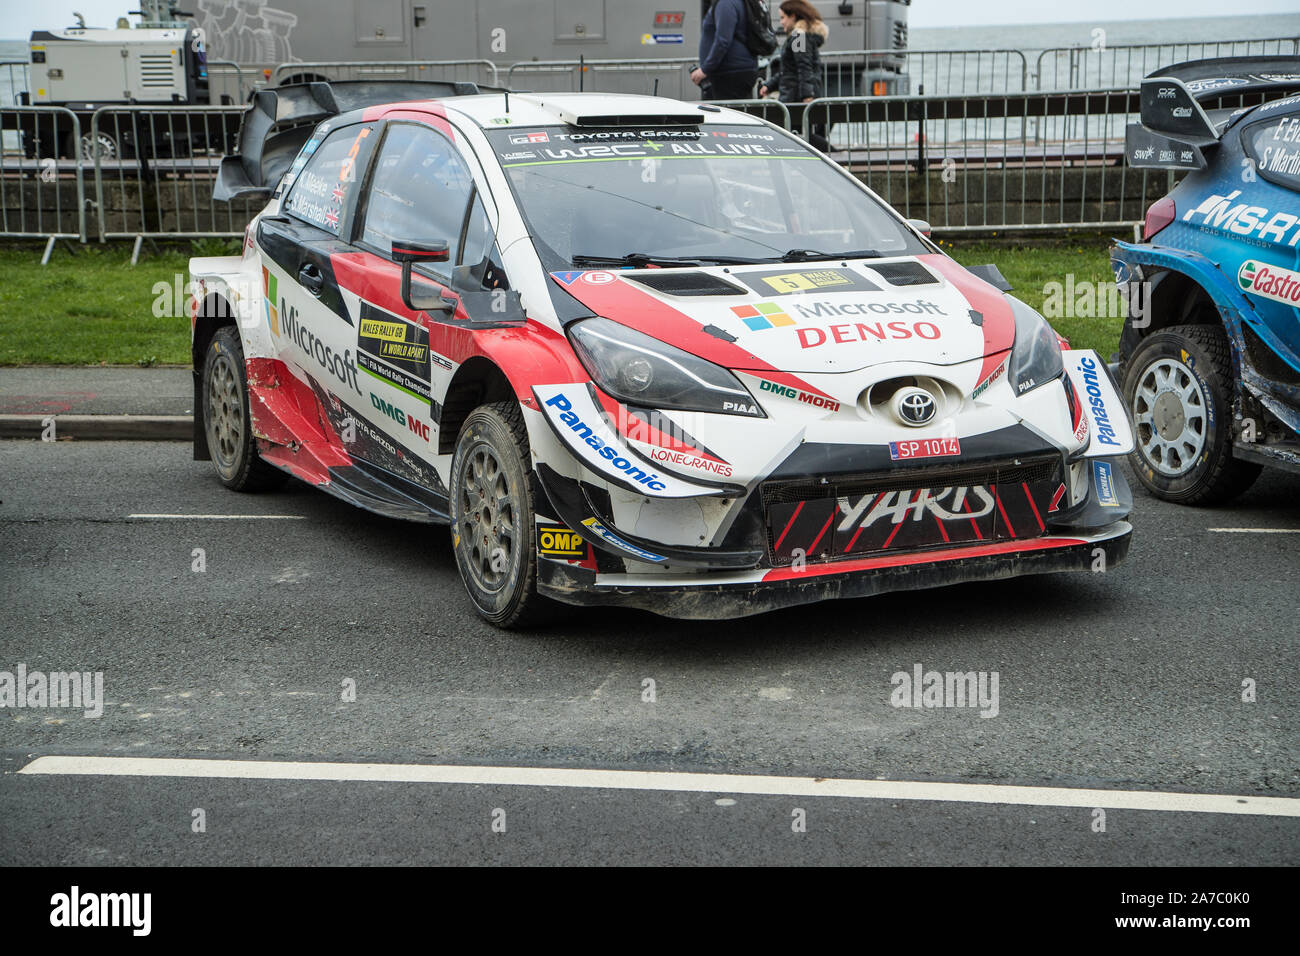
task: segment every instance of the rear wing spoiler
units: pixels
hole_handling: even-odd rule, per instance
[[[455,81],[384,81],[369,80],[293,84],[253,92],[250,108],[244,115],[238,137],[237,152],[222,158],[213,190],[213,200],[226,201],[241,197],[268,198],[319,122],[333,116],[374,105],[469,95],[490,91],[471,82]]]
[[[1300,56],[1216,57],[1173,65],[1155,71],[1140,82],[1140,121],[1126,128],[1126,159],[1135,168],[1200,169],[1207,165],[1206,154],[1216,146],[1231,120],[1241,112],[1275,96],[1300,91]],[[1216,108],[1225,97],[1241,97],[1242,107]],[[1249,107],[1244,106],[1247,98],[1255,100]]]

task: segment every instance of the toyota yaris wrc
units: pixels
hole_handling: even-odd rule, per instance
[[[853,177],[788,133],[741,112],[642,96],[482,93],[457,87],[432,99],[350,108],[376,98],[374,89],[314,84],[259,93],[241,131],[241,154],[223,161],[217,196],[267,195],[270,201],[249,226],[241,257],[192,259],[197,458],[211,458],[227,487],[253,490],[288,473],[377,514],[450,525],[450,539],[469,599],[489,622],[516,626],[556,603],[629,605],[681,618],[729,618],[816,600],[1033,573],[1113,567],[1128,551],[1131,497],[1116,461],[1132,448],[1129,421],[1105,366],[1093,351],[1070,351],[1036,312],[944,255]]]

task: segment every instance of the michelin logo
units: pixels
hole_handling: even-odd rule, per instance
[[[575,412],[571,401],[562,391],[545,400],[545,406],[556,408],[560,413],[557,419],[582,440],[623,477],[635,484],[656,491],[664,491],[667,486],[657,473],[647,472],[619,453],[619,449],[607,443],[595,433],[594,429]]]
[[[595,518],[587,518],[582,522],[589,535],[593,534],[612,545],[646,561],[657,562],[666,561],[664,557],[642,549],[626,541],[608,529]]]
[[[1100,443],[1115,446],[1120,445],[1110,418],[1099,382],[1098,364],[1086,356],[1081,358],[1077,367],[1083,377],[1093,417],[1097,425],[1097,439]]]
[[[1120,507],[1120,501],[1115,487],[1112,464],[1104,461],[1093,461],[1094,483],[1099,503],[1104,507]]]

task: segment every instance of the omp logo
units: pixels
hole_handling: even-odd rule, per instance
[[[1083,377],[1088,398],[1098,430],[1097,440],[1104,444],[1118,446],[1114,428],[1111,423],[1103,394],[1100,386],[1099,371],[1095,362],[1085,356],[1081,358],[1077,367]]]
[[[264,302],[269,326],[275,337],[280,338],[279,313],[273,304],[277,299],[277,278],[269,273],[269,269],[265,265],[262,269],[264,284]]]
[[[647,472],[622,455],[617,448],[608,444],[595,433],[593,428],[582,420],[573,409],[571,400],[561,392],[544,402],[546,406],[556,408],[560,413],[559,420],[590,447],[615,470],[632,482],[657,491],[665,490],[667,486],[657,473]]]
[[[770,302],[761,302],[753,305],[735,306],[731,308],[734,314],[743,321],[746,326],[753,331],[761,331],[776,327],[787,327],[795,325],[794,320],[777,304]]]
[[[587,546],[583,537],[564,526],[539,524],[537,528],[539,552],[544,555],[569,558],[585,558],[587,554]]]
[[[1243,291],[1289,305],[1300,307],[1300,273],[1293,271],[1274,267],[1256,260],[1246,260],[1240,267],[1237,275],[1239,286]]]

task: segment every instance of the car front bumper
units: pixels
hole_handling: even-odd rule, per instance
[[[655,573],[606,573],[547,560],[539,563],[538,590],[547,597],[567,604],[635,607],[671,618],[713,620],[738,618],[782,608],[833,599],[863,597],[890,592],[1064,571],[1106,572],[1118,566],[1128,553],[1132,528],[1126,521],[1119,521],[1089,533],[1055,533],[1027,540],[990,542],[977,545],[739,572]]]

